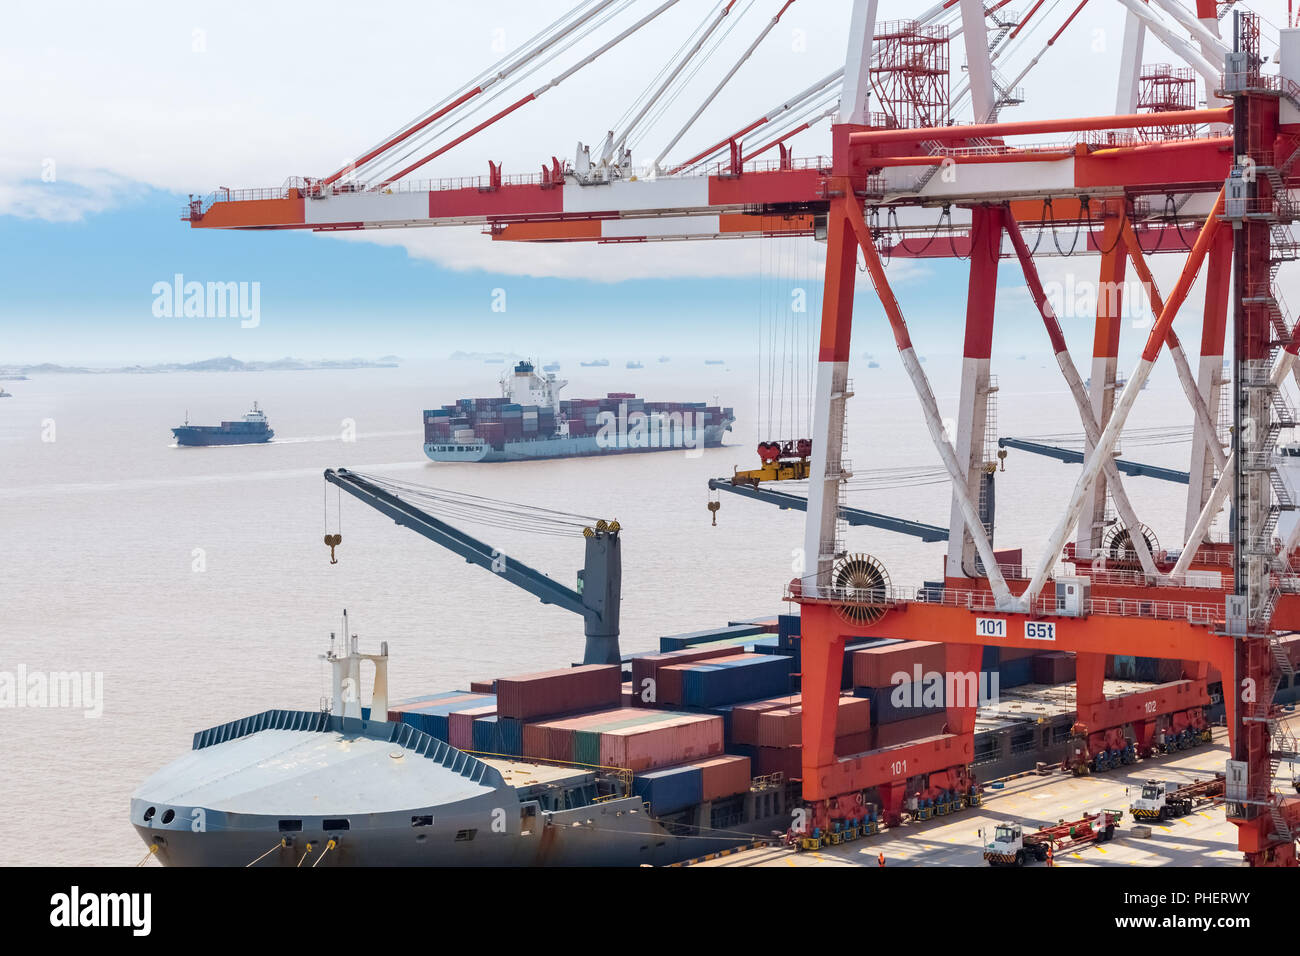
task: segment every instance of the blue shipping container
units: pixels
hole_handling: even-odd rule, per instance
[[[697,644],[729,638],[735,638],[765,634],[761,626],[749,624],[732,626],[662,637],[660,639],[660,653],[678,650]]]
[[[727,658],[712,659],[709,664],[702,664],[685,671],[682,676],[682,702],[689,706],[707,708],[729,703],[783,695],[789,692],[792,663],[788,657],[772,655],[759,658],[742,659],[729,662]]]
[[[801,634],[800,616],[796,614],[783,614],[778,616],[778,635],[783,645],[788,646],[795,644],[792,638]]]
[[[1025,657],[1001,662],[998,666],[999,686],[1004,689],[1032,683],[1033,678],[1032,657]]]
[[[522,743],[522,731],[525,721],[518,719],[498,716],[496,721],[498,734],[500,742],[500,753],[511,756],[520,756],[523,750]]]
[[[451,713],[496,704],[496,695],[472,695],[467,698],[463,692],[453,692],[433,698],[455,697],[466,698],[445,703],[435,704],[408,711],[401,709],[411,704],[398,704],[391,708],[399,713],[401,722],[409,724],[443,742],[449,742],[449,728],[448,717]]]
[[[498,718],[494,715],[475,719],[472,732],[473,738],[473,749],[478,752],[485,753],[505,753],[500,737],[498,726]]]
[[[702,770],[697,767],[671,767],[635,775],[633,782],[634,792],[650,805],[651,813],[658,815],[673,813],[698,804],[702,801]]]

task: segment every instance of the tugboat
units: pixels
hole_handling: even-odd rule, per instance
[[[201,446],[261,443],[269,441],[275,434],[269,426],[265,414],[254,401],[253,408],[238,421],[224,421],[218,426],[208,426],[190,425],[187,419],[184,425],[171,429],[179,446]]]

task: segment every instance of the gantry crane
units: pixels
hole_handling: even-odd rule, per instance
[[[786,591],[802,610],[803,792],[815,827],[853,817],[867,789],[894,808],[916,779],[965,792],[973,753],[974,707],[949,707],[946,734],[857,756],[834,753],[835,709],[846,638],[885,633],[946,643],[949,671],[978,672],[982,645],[1077,651],[1079,718],[1105,745],[1120,720],[1147,734],[1150,708],[1175,707],[1185,716],[1200,706],[1209,665],[1219,668],[1231,693],[1225,694],[1233,758],[1227,772],[1227,805],[1249,863],[1295,865],[1300,801],[1275,790],[1272,768],[1296,749],[1278,723],[1272,694],[1293,667],[1274,637],[1300,620],[1300,581],[1292,563],[1298,540],[1276,540],[1278,515],[1296,504],[1276,480],[1272,456],[1279,430],[1297,423],[1280,390],[1297,369],[1300,334],[1272,283],[1281,264],[1299,257],[1290,190],[1300,183],[1300,33],[1285,29],[1276,38],[1282,56],[1265,71],[1258,20],[1239,3],[1222,24],[1214,0],[1113,0],[1126,17],[1113,115],[1016,121],[1003,114],[1030,98],[1022,84],[1082,13],[1084,0],[1059,17],[1040,1],[1016,18],[1002,1],[944,0],[907,22],[877,22],[876,0],[853,2],[845,63],[749,123],[732,125],[681,161],[667,159],[795,2],[755,3],[771,17],[651,163],[636,167],[627,143],[657,107],[680,95],[747,7],[720,1],[662,69],[620,127],[567,160],[539,154],[540,174],[507,176],[495,161],[484,178],[413,181],[409,175],[554,89],[651,22],[686,8],[677,2],[582,0],[537,37],[330,176],[294,178],[271,190],[227,190],[191,200],[183,215],[193,228],[347,230],[478,223],[495,241],[594,242],[810,236],[827,243],[812,433],[808,438],[805,571]],[[841,531],[849,352],[858,261],[863,260],[953,489],[943,586],[912,590],[856,586]],[[999,567],[986,522],[986,441],[998,265],[1018,262],[1080,417],[1086,444],[1080,474],[1030,573]],[[1183,547],[1154,555],[1112,454],[1153,366],[1168,351],[1194,424]],[[970,263],[960,400],[951,440],[888,277],[886,258],[953,257]],[[1115,392],[1122,310],[1118,296],[1098,296],[1090,384],[1085,386],[1036,267],[1039,256],[1095,254],[1100,282],[1121,289],[1129,265],[1141,281],[1155,322],[1125,390]],[[1191,672],[1172,700],[1106,699],[1102,689],[1106,653],[1180,659]],[[1198,368],[1191,364],[1172,326],[1201,270],[1207,274]],[[1113,501],[1132,549],[1132,567],[1113,569],[1093,560],[1106,544],[1107,501]],[[796,160],[791,140],[829,121],[828,155]],[[1224,355],[1230,355],[1234,430],[1226,444],[1212,415],[1225,388]],[[1153,255],[1183,257],[1182,271],[1166,297],[1157,289],[1148,261]],[[1148,39],[1186,66],[1146,69],[1141,54]],[[1206,533],[1230,500],[1232,540],[1212,543]],[[960,35],[967,67],[954,86],[949,43]],[[543,66],[556,71],[544,86],[519,86]],[[1187,102],[1188,81],[1204,90],[1204,108]],[[596,43],[593,53],[564,57],[579,39]],[[1230,285],[1233,341],[1226,353]]]

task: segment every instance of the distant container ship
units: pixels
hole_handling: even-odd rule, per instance
[[[552,373],[539,375],[530,361],[523,361],[514,366],[513,373],[502,377],[500,398],[462,399],[452,405],[424,412],[425,452],[431,460],[447,462],[503,462],[721,446],[723,436],[734,423],[733,409],[703,403],[647,402],[631,393],[608,393],[604,398],[560,400],[559,392],[567,384]]]
[[[219,426],[200,426],[187,424],[171,429],[179,446],[204,446],[261,443],[269,441],[275,434],[269,426],[265,414],[254,401],[253,408],[238,421],[223,421]]]

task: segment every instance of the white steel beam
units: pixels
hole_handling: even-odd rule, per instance
[[[1131,11],[1126,11],[1123,46],[1120,61],[1116,103],[1116,115],[1129,115],[1137,112],[1144,44],[1146,28],[1143,21]]]
[[[844,90],[841,100],[839,123],[868,125],[870,76],[877,8],[877,0],[854,0],[850,25],[844,73]]]
[[[997,102],[993,82],[984,5],[983,0],[960,0],[960,9],[972,103],[973,121],[978,124],[992,122],[996,119],[995,113]]]
[[[1129,11],[1141,19],[1156,37],[1205,79],[1208,88],[1212,89],[1219,84],[1221,78],[1222,64],[1215,64],[1206,59],[1191,43],[1174,33],[1151,9],[1143,0],[1119,0]]]

